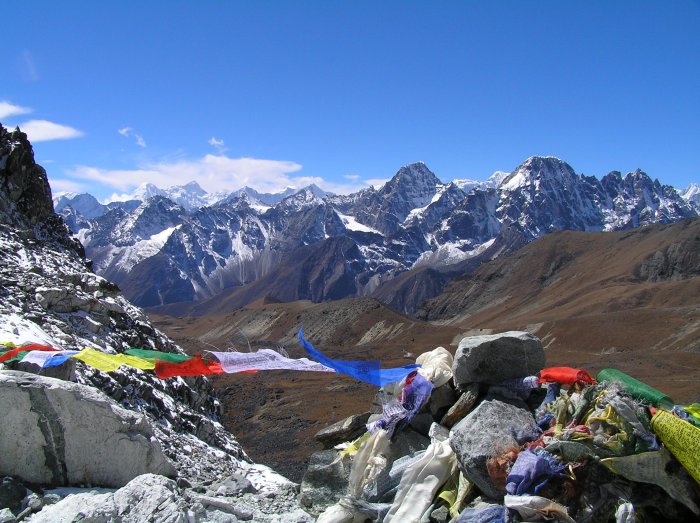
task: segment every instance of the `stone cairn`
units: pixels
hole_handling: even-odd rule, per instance
[[[402,382],[380,389],[370,411],[345,419],[319,432],[315,437],[325,448],[313,454],[301,485],[300,504],[321,523],[357,523],[369,521],[389,523],[551,521],[576,522],[695,521],[699,519],[700,454],[688,451],[700,447],[700,430],[689,421],[698,421],[685,413],[685,420],[673,415],[684,410],[666,402],[660,410],[642,396],[630,394],[622,382],[591,378],[585,371],[563,367],[545,370],[545,354],[540,340],[526,332],[507,332],[501,334],[463,338],[454,356],[442,346],[417,358],[422,368]],[[681,424],[669,438],[658,417],[662,414]],[[683,444],[674,449],[673,439]]]

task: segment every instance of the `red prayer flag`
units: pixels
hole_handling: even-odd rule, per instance
[[[212,362],[208,363],[203,360],[201,355],[197,355],[182,363],[171,363],[156,359],[155,362],[155,372],[158,378],[163,379],[178,376],[194,376],[223,373],[221,366],[218,362]]]
[[[571,385],[577,382],[583,382],[591,384],[595,384],[596,382],[589,374],[587,371],[569,367],[549,367],[551,368],[542,369],[539,374],[539,383],[556,382],[567,385]]]
[[[37,350],[42,351],[58,351],[58,349],[48,346],[37,344],[28,344],[8,351],[0,356],[0,363],[5,362],[17,356],[21,352]]]

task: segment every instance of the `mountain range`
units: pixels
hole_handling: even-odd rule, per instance
[[[601,179],[577,174],[568,163],[553,157],[531,157],[509,174],[498,172],[486,182],[463,180],[443,183],[423,162],[403,166],[386,184],[347,195],[333,195],[313,186],[276,194],[261,194],[247,187],[227,194],[208,194],[195,182],[165,190],[146,184],[137,191],[137,199],[104,205],[88,194],[64,195],[54,199],[55,208],[83,244],[96,272],[118,284],[129,299],[142,308],[178,304],[173,310],[189,309],[188,303],[214,298],[213,306],[240,307],[262,296],[284,301],[306,299],[317,302],[354,296],[373,296],[403,312],[413,313],[423,300],[435,296],[451,277],[465,273],[484,261],[515,250],[545,234],[558,230],[615,231],[656,223],[667,223],[698,215],[700,192],[692,186],[682,193],[638,170],[623,176],[615,170]]]
[[[90,272],[82,246],[67,234],[63,223],[54,213],[45,171],[34,163],[32,151],[23,133],[0,133],[0,222],[2,301],[0,313],[4,339],[24,338],[74,348],[94,346],[116,353],[135,346],[178,352],[179,348],[157,330],[156,325],[194,354],[213,347],[280,346],[295,356],[303,356],[294,337],[301,324],[315,344],[331,350],[336,357],[350,359],[380,359],[391,366],[405,363],[421,351],[440,345],[450,347],[465,335],[515,329],[531,331],[543,340],[549,365],[572,365],[594,371],[611,365],[638,377],[682,402],[698,401],[696,386],[699,323],[698,306],[700,220],[696,218],[614,232],[557,232],[539,237],[518,250],[477,265],[478,255],[455,265],[451,274],[427,264],[395,275],[374,291],[422,304],[411,319],[366,296],[313,304],[307,301],[281,303],[268,293],[236,310],[210,309],[207,316],[180,318],[144,314],[121,296],[116,285]],[[238,432],[253,456],[270,457],[297,478],[307,458],[307,444],[316,430],[353,412],[377,391],[354,382],[320,382],[321,376],[290,376],[279,374],[224,377],[214,380],[214,387],[224,399],[223,425]],[[113,379],[79,368],[78,380],[100,388],[132,408],[142,409],[157,425],[162,418],[185,420],[157,432],[167,452],[186,469],[193,463],[181,438],[205,436],[216,448],[240,453],[240,447],[219,429],[205,423],[206,413],[219,409],[207,381],[163,384],[136,371],[119,371]],[[489,248],[506,250],[526,238],[521,226],[500,223],[502,228]],[[206,475],[222,473],[211,468],[216,453],[196,443],[197,464]],[[175,416],[167,407],[174,397],[186,398]],[[165,207],[176,205],[161,195],[153,199]],[[322,254],[323,242],[302,247]],[[428,284],[443,276],[440,289],[428,289]],[[475,193],[488,194],[497,190],[477,189]],[[410,289],[422,290],[420,301]],[[348,241],[340,237],[333,239],[338,245]],[[199,302],[199,308],[219,297]]]

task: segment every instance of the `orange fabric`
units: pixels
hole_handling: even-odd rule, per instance
[[[556,382],[567,385],[571,385],[577,382],[583,382],[591,384],[596,383],[594,379],[590,376],[588,372],[584,370],[568,367],[550,367],[540,371],[539,376],[539,383]]]
[[[201,355],[196,355],[189,360],[181,363],[171,363],[156,359],[155,364],[155,372],[158,378],[163,379],[178,376],[194,376],[223,373],[221,366],[218,362],[212,362],[208,364],[202,359]]]

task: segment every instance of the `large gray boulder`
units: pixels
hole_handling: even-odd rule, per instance
[[[122,488],[113,492],[97,491],[83,492],[70,495],[55,504],[45,508],[31,518],[31,523],[45,523],[87,521],[94,523],[106,523],[118,521],[124,523],[139,523],[145,521],[161,523],[184,523],[188,521],[186,504],[178,492],[175,482],[165,477],[152,474],[145,474],[134,479]]]
[[[164,455],[149,423],[143,415],[124,409],[103,393],[92,387],[18,371],[0,371],[0,410],[3,414],[3,421],[0,426],[0,474],[16,476],[26,481],[43,485],[87,485],[113,487],[121,487],[144,472],[174,477],[176,470]]]
[[[339,460],[339,452],[331,449],[316,452],[311,455],[307,470],[303,477],[300,487],[300,504],[303,509],[314,516],[321,514],[325,509],[334,504],[347,493],[351,464],[351,460],[348,456]]]
[[[456,455],[460,469],[487,497],[498,499],[505,494],[505,484],[497,485],[488,474],[487,463],[488,459],[498,457],[510,449],[519,447],[526,432],[534,431],[535,421],[526,404],[520,400],[488,397],[451,429],[450,436],[450,444]]]
[[[533,375],[540,371],[545,365],[546,359],[541,341],[527,332],[515,331],[511,331],[498,334],[468,337],[462,339],[456,352],[452,369],[455,385],[459,388],[465,387],[471,383],[496,384],[506,380]]]

